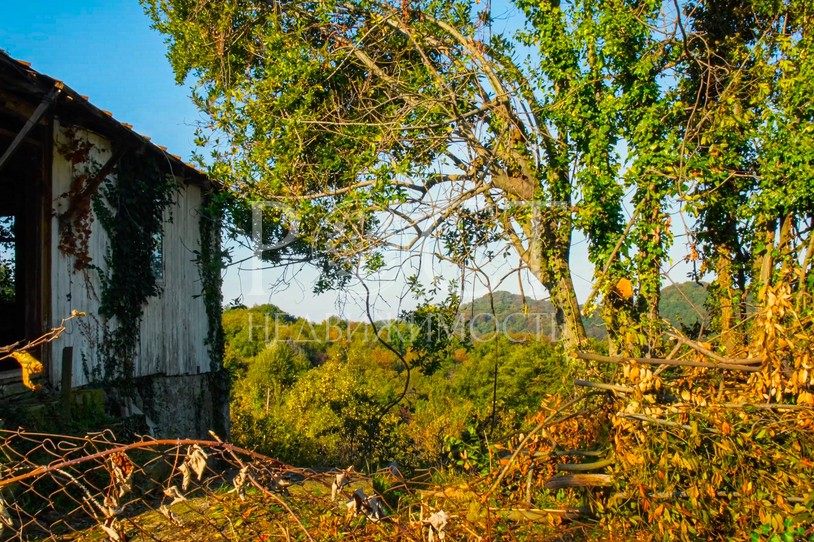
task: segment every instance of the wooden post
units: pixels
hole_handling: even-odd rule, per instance
[[[62,413],[63,421],[70,422],[71,418],[71,392],[72,382],[73,360],[73,346],[67,346],[63,348],[62,354],[61,393]]]

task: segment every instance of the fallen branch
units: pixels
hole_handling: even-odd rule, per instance
[[[632,419],[644,422],[673,427],[684,428],[682,429],[692,430],[691,425],[682,424],[668,420],[659,419],[641,414],[627,413],[620,412],[616,415],[623,418]]]
[[[609,356],[584,352],[576,352],[572,355],[577,359],[607,363],[615,363],[620,364],[632,362],[649,365],[666,365],[690,367],[697,367],[733,370],[748,372],[760,372],[760,367],[745,364],[743,359],[738,363],[713,363],[657,358],[624,357],[618,356]]]
[[[647,497],[660,500],[681,499],[690,498],[686,491],[665,491],[661,492],[648,492]],[[715,497],[720,498],[740,498],[743,496],[740,492],[734,491],[715,491]],[[785,497],[780,497],[789,503],[805,503],[809,500],[804,497],[795,496]],[[631,498],[631,494],[625,492],[613,495],[612,499],[619,500],[626,500]]]
[[[576,386],[600,389],[612,391],[622,393],[632,393],[636,390],[630,387],[619,385],[592,382],[579,379],[574,379],[574,385]]]
[[[572,520],[589,515],[591,511],[589,507],[579,507],[577,508],[555,509],[525,509],[519,508],[507,509],[491,508],[489,509],[501,518],[514,521],[547,522],[550,516],[556,516],[568,520]]]
[[[553,419],[566,409],[578,403],[583,400],[600,393],[596,391],[590,391],[560,406],[557,410],[547,417],[531,430],[519,444],[504,468],[503,468],[495,481],[489,489],[483,496],[480,501],[484,502],[492,494],[506,475],[510,466],[522,450],[528,443],[532,436],[548,425],[561,422],[574,416],[569,415],[557,420]]]
[[[554,451],[549,455],[562,456],[569,456],[592,457],[600,457],[606,453],[599,450],[594,451],[590,450],[562,450],[560,451]]]
[[[575,487],[605,487],[613,485],[613,477],[608,474],[571,474],[567,475],[555,476],[546,481],[545,488],[551,490]]]
[[[615,460],[611,458],[589,463],[563,464],[556,465],[557,469],[566,472],[584,472],[601,469],[614,464]]]
[[[763,357],[751,358],[729,358],[721,356],[694,341],[680,335],[672,333],[667,333],[668,336],[677,340],[681,343],[686,345],[700,353],[723,364],[749,364],[758,365],[762,363],[764,358]]]
[[[715,405],[722,408],[734,409],[741,408],[751,408],[763,410],[814,410],[814,407],[807,405],[788,404],[766,403],[753,404],[743,403],[724,403]]]

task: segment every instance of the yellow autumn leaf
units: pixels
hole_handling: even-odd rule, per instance
[[[34,374],[39,374],[43,372],[44,368],[43,364],[26,351],[16,351],[11,353],[11,357],[15,359],[20,364],[22,371],[22,376],[23,384],[32,391],[36,391],[40,389],[42,385],[32,383],[30,377]]]
[[[632,282],[628,279],[622,276],[614,287],[614,292],[620,297],[625,300],[629,300],[633,298],[633,287]]]
[[[664,510],[664,505],[662,502],[653,512],[653,517],[658,517],[662,515]]]

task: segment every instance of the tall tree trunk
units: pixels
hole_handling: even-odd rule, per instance
[[[612,356],[628,355],[638,357],[640,353],[626,339],[624,330],[631,330],[634,322],[633,316],[634,310],[633,299],[622,296],[619,288],[615,287],[605,293],[601,307],[601,312],[608,334],[608,353]]]
[[[662,264],[666,261],[672,238],[668,217],[663,208],[669,189],[665,181],[648,175],[640,177],[634,201],[641,218],[634,224],[632,235],[637,251],[633,258],[634,268],[627,271],[627,280],[635,279],[636,295],[633,299],[633,284],[629,285],[629,299],[626,303],[622,290],[615,292],[620,299],[607,299],[611,306],[609,310],[616,310],[615,319],[624,335],[618,345],[620,354],[635,356],[652,356],[661,346],[663,339],[663,329],[664,325],[659,316],[659,307],[662,279]]]
[[[551,166],[547,172],[546,195],[541,197],[537,171],[526,153],[513,150],[505,156],[506,162],[517,165],[518,171],[496,170],[492,173],[492,183],[516,200],[528,205],[528,216],[519,222],[526,239],[522,239],[513,232],[513,225],[506,224],[505,230],[512,244],[528,268],[548,291],[555,310],[555,318],[565,349],[569,351],[576,351],[588,343],[571,275],[569,262],[573,221],[571,205],[572,188],[569,174],[568,145],[563,137],[568,131],[564,129],[557,145],[549,147],[547,151]],[[511,116],[507,113],[505,119],[508,124],[512,124]]]
[[[667,224],[668,217],[663,213],[661,199],[657,194],[663,192],[654,181],[642,203],[643,217],[649,224],[642,226],[642,237],[638,242],[639,253],[636,257],[637,262],[638,290],[637,309],[635,315],[641,324],[641,329],[647,339],[647,351],[641,354],[653,355],[653,351],[659,347],[663,333],[663,325],[659,317],[659,306],[661,291],[661,267],[667,256],[667,248],[671,233]]]
[[[572,225],[570,209],[542,209],[536,205],[531,218],[521,225],[524,231],[527,245],[519,236],[510,235],[511,242],[530,271],[548,291],[555,310],[555,318],[565,349],[570,352],[577,351],[588,342],[571,274],[569,261]]]
[[[551,300],[556,310],[555,316],[558,327],[562,333],[562,338],[565,348],[569,351],[576,351],[587,343],[587,337],[572,279],[568,262],[552,262],[557,269],[554,273],[555,277],[554,281],[545,286],[550,291]]]

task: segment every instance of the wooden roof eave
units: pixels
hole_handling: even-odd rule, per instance
[[[61,92],[57,98],[51,111],[68,123],[73,123],[96,132],[114,142],[136,148],[142,148],[152,154],[159,155],[168,162],[170,172],[176,177],[186,183],[199,186],[205,190],[216,189],[220,187],[219,183],[214,183],[202,172],[182,160],[179,156],[173,155],[151,141],[149,137],[139,134],[129,125],[119,122],[110,113],[95,106],[86,97],[81,95],[60,81],[31,69],[26,63],[15,60],[4,53],[0,52],[0,87],[29,101],[42,101],[54,87],[61,87]]]

